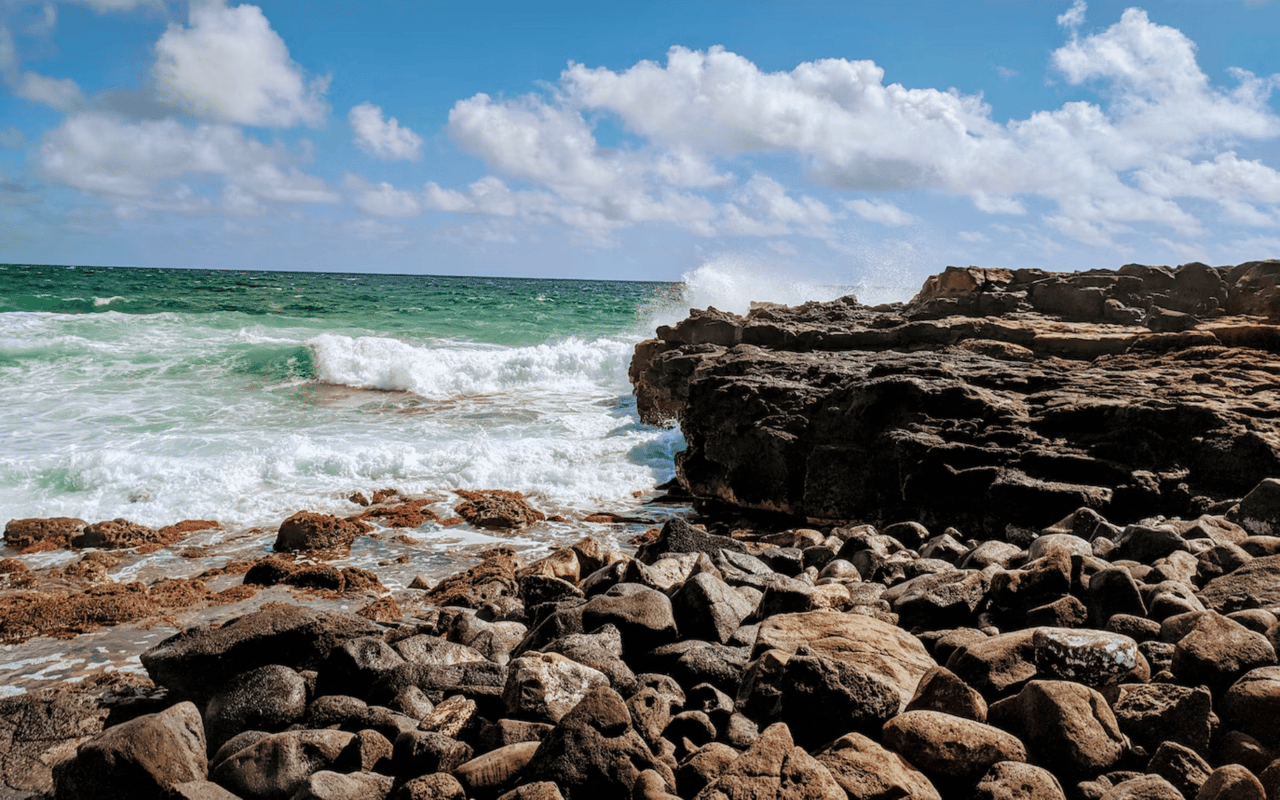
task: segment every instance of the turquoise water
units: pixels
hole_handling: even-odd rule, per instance
[[[504,489],[524,492],[541,510],[567,519],[528,530],[517,543],[538,547],[599,531],[577,521],[598,510],[633,515],[657,484],[672,477],[674,454],[684,446],[680,431],[641,424],[626,375],[634,344],[698,306],[745,312],[750,299],[792,303],[847,295],[852,287],[808,285],[722,263],[702,265],[679,284],[425,276],[0,265],[0,523],[12,518],[70,516],[92,521],[122,517],[156,527],[191,518],[220,520],[227,531],[272,530],[301,508],[346,516],[359,510],[348,497],[384,488],[437,499],[436,511],[448,517],[456,489]],[[413,534],[428,545],[490,542],[483,532],[429,525]]]

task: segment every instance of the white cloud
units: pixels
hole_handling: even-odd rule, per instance
[[[348,175],[343,182],[347,188],[355,192],[355,205],[366,213],[377,216],[404,218],[418,216],[422,210],[422,201],[418,195],[411,191],[397,189],[389,183],[382,182],[375,185],[354,175]]]
[[[1087,3],[1083,0],[1074,0],[1071,8],[1057,17],[1057,24],[1074,32],[1083,24],[1087,8]]]
[[[969,243],[985,243],[991,241],[990,237],[980,232],[974,231],[960,231],[957,235],[960,240]]]
[[[56,79],[28,71],[23,74],[15,89],[15,94],[23,98],[39,102],[61,111],[66,112],[80,108],[84,102],[84,96],[78,84],[73,79]]]
[[[264,145],[231,125],[207,124],[189,127],[171,119],[127,122],[97,112],[71,115],[45,136],[38,155],[40,168],[48,178],[86,191],[139,201],[164,199],[167,185],[178,178],[207,176],[223,180],[225,193],[240,214],[248,204],[248,200],[284,203],[335,202],[339,197],[319,178],[305,174],[289,163],[293,158],[281,148]]]
[[[290,58],[284,42],[272,28],[260,8],[251,5],[225,6],[222,0],[195,0],[191,6],[188,26],[170,24],[155,46],[157,57],[153,70],[159,99],[197,117],[224,122],[284,128],[298,123],[319,124],[329,110],[323,98],[328,79],[306,80],[301,69]]]
[[[401,127],[396,119],[384,120],[382,109],[376,105],[366,102],[352,108],[349,113],[348,120],[354,132],[356,144],[362,149],[378,158],[386,160],[418,160],[423,143],[423,138],[406,127]]]
[[[892,203],[878,199],[867,200],[863,199],[855,199],[846,202],[846,206],[852,211],[865,219],[889,226],[902,226],[918,221],[914,215],[904,211]]]
[[[149,7],[164,10],[164,0],[62,0],[68,2],[88,7],[98,13],[127,12],[140,7]]]

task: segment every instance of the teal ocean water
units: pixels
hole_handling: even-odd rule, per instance
[[[639,422],[626,373],[635,343],[699,306],[744,311],[750,299],[792,303],[845,295],[852,287],[804,285],[761,276],[749,279],[730,265],[705,265],[678,283],[659,283],[388,275],[0,265],[0,519],[68,515],[91,521],[121,517],[157,527],[188,518],[217,519],[228,529],[271,528],[300,508],[336,514],[355,513],[349,495],[384,488],[440,498],[440,512],[447,512],[455,488],[522,490],[541,510],[574,521],[597,510],[631,514],[654,485],[670,478],[682,435]],[[414,533],[447,544],[488,541],[484,534],[455,529]],[[526,534],[532,545],[582,535],[581,525],[562,530],[552,525]]]

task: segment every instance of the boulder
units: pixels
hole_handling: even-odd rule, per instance
[[[1213,770],[1207,761],[1191,748],[1172,742],[1163,742],[1156,749],[1147,766],[1147,771],[1165,778],[1186,797],[1194,798]]]
[[[1226,764],[1215,770],[1203,784],[1195,796],[1196,800],[1267,800],[1265,790],[1260,781],[1246,768],[1238,764]]]
[[[345,774],[322,770],[310,775],[290,800],[385,800],[392,790],[394,779],[389,776],[364,772]]]
[[[916,800],[941,800],[940,795],[926,776],[898,754],[883,747],[873,740],[860,734],[851,733],[841,737],[816,755],[818,762],[824,766],[849,797],[867,800],[897,800],[902,797]]]
[[[393,746],[392,765],[394,776],[402,783],[424,776],[439,773],[452,773],[475,756],[471,746],[442,733],[416,730],[402,733],[396,739]]]
[[[907,704],[904,710],[932,710],[984,723],[987,719],[988,706],[981,694],[966,684],[957,675],[942,667],[935,667],[926,672],[918,684],[911,700]]]
[[[1198,595],[1206,607],[1221,613],[1226,613],[1244,608],[1280,606],[1280,555],[1270,555],[1250,560],[1228,573],[1210,580]]]
[[[978,783],[972,796],[973,800],[1067,800],[1061,785],[1053,774],[1047,770],[1030,764],[1015,762],[998,762],[991,767]]]
[[[920,680],[929,669],[937,666],[918,639],[892,624],[861,614],[847,614],[830,611],[815,611],[803,613],[780,615],[768,618],[760,624],[753,650],[757,656],[770,649],[792,654],[804,646],[813,654],[847,665],[864,674],[882,679],[897,690],[902,706],[910,701]]]
[[[679,620],[682,636],[726,644],[742,622],[755,608],[744,597],[719,578],[709,573],[701,573],[688,578],[671,598],[673,613]]]
[[[711,534],[679,518],[675,518],[664,523],[657,537],[651,541],[641,545],[636,554],[636,559],[646,564],[654,564],[663,554],[674,553],[703,553],[713,557],[718,556],[722,550],[738,552],[745,552],[745,545],[729,537]]]
[[[796,800],[807,799],[838,800],[846,795],[844,790],[827,769],[803,749],[794,745],[786,724],[778,723],[767,728],[753,745],[725,768],[717,778],[696,795],[696,800],[733,800],[750,797],[754,800]]]
[[[1068,681],[1035,680],[1028,683],[1018,695],[992,708],[988,719],[1019,736],[1033,760],[1058,775],[1078,780],[1114,769],[1127,750],[1128,744],[1110,707],[1100,693],[1084,685]]]
[[[333,730],[303,730],[284,732],[265,736],[221,761],[212,771],[211,779],[245,800],[285,800],[298,791],[312,774],[322,770],[345,773],[360,769],[358,748],[352,746],[356,739],[355,734]]]
[[[973,787],[994,764],[1004,761],[1027,762],[1027,752],[1023,744],[1011,734],[989,725],[933,711],[908,711],[890,720],[883,727],[883,744],[905,758],[922,771],[936,784],[941,781],[948,786],[956,784]]]
[[[678,633],[670,599],[661,592],[638,584],[622,583],[612,587],[603,594],[590,598],[582,609],[583,628],[588,632],[605,625],[613,625],[620,631],[625,653],[632,654],[643,652],[676,640]]]
[[[670,785],[674,785],[674,776],[666,765],[654,756],[645,742],[632,727],[627,705],[619,695],[608,687],[596,687],[589,691],[580,703],[560,720],[555,727],[542,741],[521,776],[523,783],[551,781],[558,787],[565,800],[587,800],[591,798],[628,795],[640,773],[646,769],[656,769]]]
[[[522,493],[499,490],[483,490],[479,491],[457,490],[456,494],[465,501],[454,508],[455,512],[469,524],[475,527],[491,529],[520,529],[546,519],[546,515],[529,504]]]
[[[335,646],[360,637],[380,634],[381,629],[375,624],[354,614],[317,610],[289,604],[253,612],[216,627],[190,628],[163,641],[141,655],[141,661],[153,681],[180,696],[204,699],[235,676],[272,662],[297,670],[314,669],[322,664]]]
[[[4,545],[17,550],[23,550],[36,544],[44,544],[55,549],[69,547],[73,538],[79,535],[87,524],[83,519],[65,517],[39,518],[14,519],[6,523],[4,531]]]
[[[213,695],[206,708],[204,718],[209,746],[215,750],[234,735],[244,730],[279,731],[301,718],[306,711],[307,689],[305,680],[294,670],[277,664],[268,664],[235,677],[220,691]]]
[[[273,548],[277,552],[317,552],[330,551],[339,553],[348,550],[357,537],[371,530],[371,526],[361,522],[344,519],[309,511],[300,511],[281,523]]]
[[[208,771],[204,730],[198,709],[191,702],[182,702],[160,712],[144,715],[110,728],[79,746],[74,757],[55,766],[53,770],[54,794],[60,798],[165,798],[177,784],[206,779]]]
[[[595,686],[608,686],[610,682],[604,674],[558,653],[545,653],[531,652],[509,662],[507,680],[502,697],[507,712],[511,717],[553,723],[557,722],[583,699],[588,691]]]
[[[71,540],[72,546],[79,548],[98,548],[114,550],[136,547],[158,539],[158,532],[151,528],[119,517],[114,520],[104,521],[85,526],[81,532]]]
[[[1253,535],[1280,535],[1280,479],[1272,477],[1263,479],[1250,491],[1230,513],[1230,520],[1246,528]]]
[[[500,793],[514,784],[535,753],[540,743],[536,741],[526,741],[512,744],[486,752],[462,764],[452,771],[469,796],[485,795],[490,796]]]
[[[1124,780],[1116,784],[1099,796],[1101,800],[1187,800],[1181,792],[1161,776],[1157,775],[1144,775]]]
[[[1095,630],[1076,630],[1047,627],[1036,628],[1032,638],[1037,674],[1043,678],[1075,681],[1096,688],[1118,682],[1136,668],[1140,657],[1137,642],[1127,636]]]
[[[1133,744],[1153,753],[1160,744],[1167,741],[1184,745],[1203,755],[1207,755],[1210,738],[1214,725],[1212,696],[1203,687],[1187,687],[1166,683],[1126,684],[1108,690],[1112,708],[1122,733],[1130,738]]]
[[[946,667],[967,684],[980,692],[988,702],[1015,693],[1037,674],[1033,630],[1022,630],[967,642],[956,648],[947,660]]]
[[[1175,617],[1167,620],[1161,637],[1167,639],[1164,630],[1175,631],[1185,627],[1185,632],[1177,636],[1171,670],[1180,682],[1189,685],[1205,684],[1214,692],[1224,691],[1245,673],[1258,667],[1274,665],[1276,661],[1275,650],[1265,636],[1249,630],[1238,623],[1212,611],[1204,611],[1181,615],[1188,620],[1182,625],[1170,623],[1181,618]]]
[[[1280,730],[1275,722],[1280,718],[1280,667],[1268,666],[1254,669],[1241,676],[1227,691],[1219,708],[1219,713],[1225,726],[1250,735],[1272,748],[1280,747]]]

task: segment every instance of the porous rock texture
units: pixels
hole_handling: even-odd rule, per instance
[[[650,422],[678,421],[689,447],[676,458],[680,484],[697,498],[816,522],[917,520],[927,525],[1002,531],[1008,524],[1035,526],[1085,505],[1122,524],[1155,514],[1197,516],[1223,501],[1242,498],[1262,479],[1280,474],[1280,260],[1216,268],[1194,263],[1175,268],[1138,266],[1064,274],[1030,270],[951,268],[931,278],[911,302],[868,308],[851,297],[792,308],[760,303],[744,317],[708,308],[638,345],[630,370],[642,416]],[[1250,516],[1258,529],[1269,521]]]

